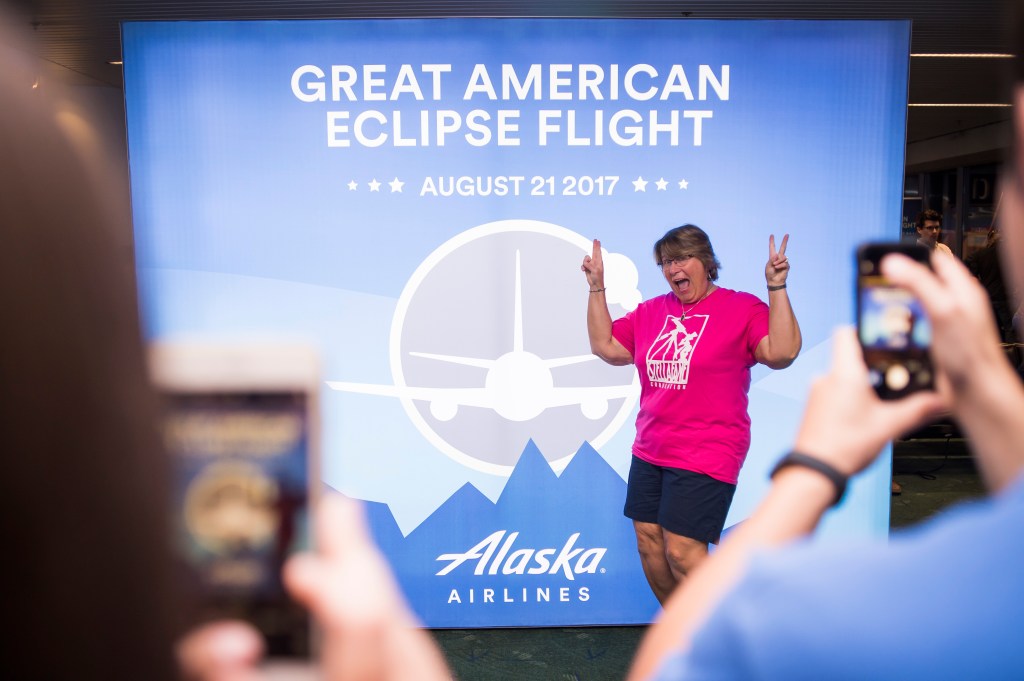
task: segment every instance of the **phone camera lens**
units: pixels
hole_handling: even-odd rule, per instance
[[[900,391],[907,387],[910,381],[910,373],[904,365],[900,364],[894,364],[886,370],[885,377],[886,386],[890,389],[896,391]]]

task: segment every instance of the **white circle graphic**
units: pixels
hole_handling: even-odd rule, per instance
[[[390,338],[390,362],[397,395],[412,424],[434,447],[459,463],[490,474],[508,476],[531,439],[555,470],[561,472],[584,441],[599,448],[622,427],[639,398],[639,383],[633,367],[609,367],[590,353],[586,324],[587,289],[579,264],[592,247],[589,239],[553,223],[516,219],[487,223],[458,234],[429,254],[408,280],[396,307]],[[613,318],[636,306],[635,266],[627,257],[609,253],[613,269],[607,276]],[[631,290],[612,290],[620,280]]]

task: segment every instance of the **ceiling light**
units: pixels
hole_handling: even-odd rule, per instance
[[[1013,58],[1017,55],[1002,53],[911,53],[910,56],[916,58],[977,58],[1004,59]]]
[[[1009,103],[908,103],[908,107],[931,108],[950,108],[954,107],[961,108],[1008,108],[1013,105]]]

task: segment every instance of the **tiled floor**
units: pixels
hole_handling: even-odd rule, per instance
[[[960,443],[939,443],[933,443],[933,453],[914,454],[909,451],[894,458],[894,480],[902,486],[902,494],[892,497],[890,526],[894,529],[911,525],[931,516],[949,505],[983,496],[985,491],[972,459]]]
[[[573,681],[620,680],[624,678],[646,627],[589,627],[585,628],[558,628],[451,630],[434,632],[445,653],[456,678],[468,681],[557,680]]]
[[[588,681],[620,680],[624,677],[644,631],[645,627],[592,627],[580,628],[441,630],[432,632],[444,651],[457,679],[468,681],[508,681],[525,680]],[[914,524],[951,504],[981,496],[984,491],[968,451],[961,441],[932,440],[896,444],[894,451],[894,479],[902,485],[902,494],[892,497],[890,526],[894,529]]]

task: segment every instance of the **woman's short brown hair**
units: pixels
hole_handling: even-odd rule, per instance
[[[686,224],[670,230],[654,244],[653,252],[656,262],[660,264],[664,259],[673,258],[694,257],[699,259],[703,264],[706,270],[710,281],[716,281],[721,264],[716,257],[708,235],[700,228],[691,224]]]

